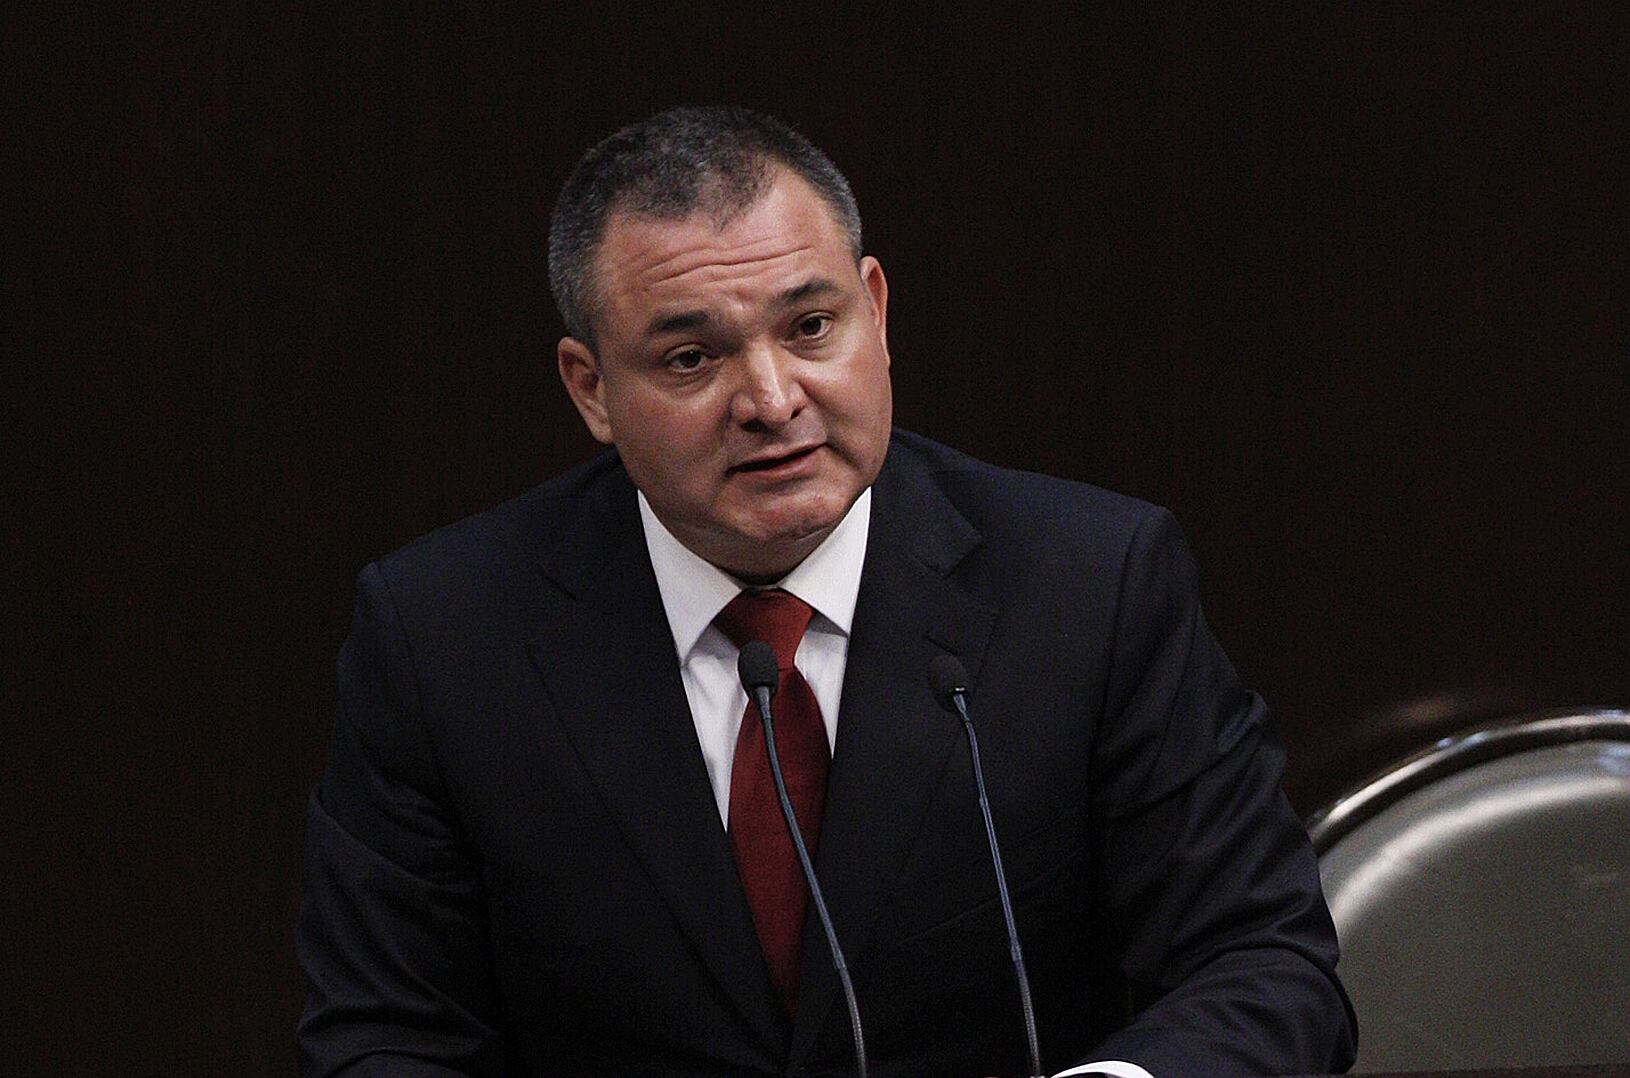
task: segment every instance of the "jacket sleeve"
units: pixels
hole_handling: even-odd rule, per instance
[[[1353,1059],[1356,1022],[1335,972],[1337,946],[1308,837],[1281,790],[1284,758],[1260,698],[1244,690],[1201,616],[1194,563],[1170,513],[1156,509],[1143,519],[1131,541],[1122,580],[1104,718],[1092,763],[1100,909],[1113,926],[1121,972],[1130,986],[1132,1020],[1087,1057],[1133,1061],[1160,1078],[1202,1074],[1217,1078],[1345,1071]]]
[[[329,766],[309,801],[306,872],[297,930],[297,953],[308,983],[307,1005],[298,1027],[300,1073],[311,1078],[384,1074],[414,1078],[498,1074],[503,1069],[503,1047],[491,1016],[495,1001],[477,861],[448,806],[418,702],[411,651],[385,579],[375,565],[360,573],[353,627],[339,657],[337,701]]]

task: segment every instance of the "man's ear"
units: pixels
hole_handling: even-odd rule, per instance
[[[861,259],[858,268],[869,299],[877,332],[887,361],[888,357],[887,334],[887,313],[888,285],[882,268],[876,257],[866,256]]]
[[[568,336],[561,338],[557,347],[557,363],[560,376],[567,392],[593,437],[601,443],[610,444],[614,441],[603,397],[603,381],[598,363],[592,351],[581,340]]]

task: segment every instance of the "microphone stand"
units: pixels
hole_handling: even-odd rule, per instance
[[[759,706],[772,776],[784,818],[814,905],[826,936],[848,1010],[859,1078],[868,1078],[863,1032],[857,1002],[849,973],[790,799],[778,759],[770,701],[779,680],[775,657],[771,648],[761,641],[752,641],[743,647],[738,658],[738,671],[744,686]]]
[[[1010,957],[1016,973],[1026,1037],[1030,1074],[1035,1078],[1043,1078],[1032,998],[1027,975],[983,775],[976,735],[965,700],[967,676],[963,667],[954,657],[942,654],[936,657],[930,669],[936,693],[960,717],[969,745],[978,798],[997,880],[999,896],[1010,947]]]

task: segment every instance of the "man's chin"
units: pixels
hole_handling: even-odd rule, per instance
[[[783,577],[801,562],[830,535],[844,515],[839,513],[835,516],[807,517],[773,527],[759,527],[747,532],[731,545],[732,549],[725,557],[735,564],[720,567],[751,583],[764,583]]]

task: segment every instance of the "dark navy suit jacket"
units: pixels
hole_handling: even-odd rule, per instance
[[[1023,1029],[963,732],[932,697],[927,670],[938,652],[958,655],[972,678],[972,707],[1035,997],[1047,1069],[1090,1058],[1128,1058],[1162,1078],[1319,1072],[1347,1067],[1353,1052],[1352,1014],[1335,975],[1336,946],[1307,839],[1279,789],[1282,761],[1259,698],[1243,689],[1200,615],[1193,562],[1169,513],[1089,486],[995,468],[898,431],[878,479],[816,866],[854,976],[875,1076],[1022,1074]],[[332,759],[310,802],[307,876],[297,938],[311,993],[299,1031],[303,1072],[311,1075],[812,1074],[852,1068],[848,1023],[816,920],[806,925],[797,1020],[785,1019],[767,977],[698,746],[627,475],[611,453],[512,502],[430,535],[362,571],[354,627],[341,654]]]

